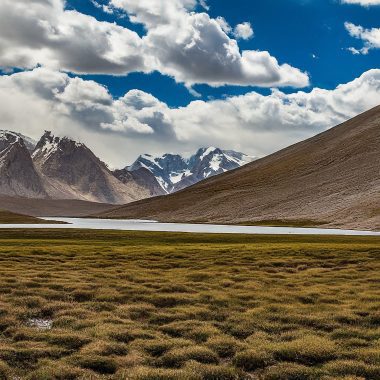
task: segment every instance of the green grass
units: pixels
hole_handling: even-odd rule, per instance
[[[0,379],[66,380],[73,379],[159,380],[182,379],[228,380],[241,379],[380,379],[380,239],[375,237],[197,235],[131,232],[0,230]],[[38,329],[36,320],[50,321],[52,328]]]

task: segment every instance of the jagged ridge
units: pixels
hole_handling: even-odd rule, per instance
[[[180,155],[171,154],[167,154],[157,157],[147,154],[142,155],[130,166],[125,169],[133,171],[143,168],[147,169],[153,174],[164,189],[169,193],[177,191],[192,185],[207,178],[235,169],[255,160],[255,158],[232,150],[227,151],[212,147],[198,149],[196,153],[189,158],[185,158]]]
[[[156,195],[165,194],[151,173],[138,171],[129,177],[126,172],[123,179],[119,180],[108,168],[85,144],[79,143],[66,137],[55,137],[48,131],[43,135],[37,144],[18,133],[7,131],[0,131],[0,194],[4,196],[11,196],[31,198],[73,199],[116,204],[123,204]],[[24,142],[28,140],[28,147]]]

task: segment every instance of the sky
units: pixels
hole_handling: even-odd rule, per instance
[[[380,0],[77,0],[2,0],[0,4],[0,129],[14,130],[38,139],[45,129],[83,142],[112,167],[124,167],[142,153],[159,154],[170,152],[188,155],[201,147],[210,146],[236,150],[261,157],[330,128],[380,103]]]

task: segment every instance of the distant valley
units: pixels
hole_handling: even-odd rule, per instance
[[[334,226],[375,230],[380,230],[380,106],[379,106],[325,132],[244,166],[239,169],[209,179],[187,189],[165,197],[159,197],[120,207],[99,215],[103,217],[149,219],[167,222],[182,222],[275,225],[318,226]]]
[[[332,226],[378,230],[380,226],[380,150],[380,108],[376,107],[338,126],[316,136],[261,159],[257,159],[238,152],[222,150],[214,147],[202,148],[188,158],[173,154],[166,154],[157,157],[147,154],[141,155],[133,164],[117,170],[112,170],[85,145],[65,137],[61,138],[46,132],[37,143],[19,134],[8,131],[0,131],[0,199],[1,207],[10,211],[32,215],[57,216],[79,216],[94,215],[107,218],[150,219],[167,222],[181,222],[310,226]]]

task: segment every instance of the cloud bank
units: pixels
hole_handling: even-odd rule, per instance
[[[64,73],[45,68],[37,68],[30,71],[0,76],[0,129],[13,129],[36,138],[47,128],[59,134],[66,134],[86,142],[101,158],[115,166],[124,166],[141,153],[141,146],[148,152],[158,154],[170,151],[192,151],[204,145],[217,145],[222,148],[239,150],[255,155],[261,156],[313,135],[348,119],[380,103],[380,70],[370,70],[358,78],[333,90],[314,89],[309,92],[300,91],[292,94],[287,94],[275,89],[268,97],[255,92],[213,101],[193,101],[187,107],[171,108],[150,94],[137,90],[131,90],[122,97],[114,99],[106,88],[95,82],[71,77]]]
[[[102,158],[116,167],[125,166],[144,150],[152,154],[193,151],[201,146],[217,145],[222,148],[239,150],[257,156],[265,155],[338,124],[380,103],[380,70],[371,70],[349,83],[343,84],[332,90],[315,89],[287,94],[277,88],[283,86],[304,87],[309,84],[308,74],[285,63],[280,63],[267,51],[243,50],[239,48],[238,40],[252,38],[254,33],[251,24],[244,22],[232,27],[223,17],[213,18],[209,16],[207,2],[194,0],[110,0],[107,4],[93,0],[94,5],[108,14],[126,15],[131,22],[144,26],[142,35],[114,23],[99,21],[91,16],[65,9],[63,0],[1,0],[0,5],[0,65],[8,74],[0,77],[0,129],[14,129],[37,139],[46,128],[60,135],[68,135],[86,143]],[[148,73],[158,71],[191,88],[194,84],[204,83],[214,87],[228,84],[269,87],[273,90],[266,96],[253,92],[220,100],[204,101],[196,100],[184,107],[172,108],[151,94],[135,89],[118,98],[114,98],[107,88],[94,81],[78,78],[75,74],[98,74],[123,75],[133,72]],[[352,36],[365,42],[361,53],[378,47],[378,29],[367,29],[347,22],[346,28]],[[22,72],[12,73],[12,68],[21,68]]]

